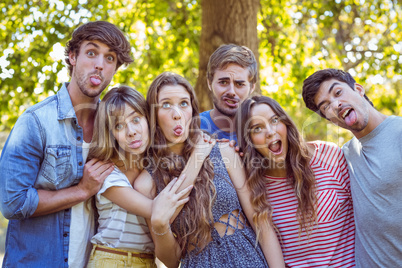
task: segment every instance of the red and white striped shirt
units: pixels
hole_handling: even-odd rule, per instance
[[[294,191],[285,178],[271,177],[267,176],[266,193],[273,209],[273,220],[280,232],[278,239],[282,240],[282,249],[285,262],[288,267],[355,267],[354,252],[354,240],[355,230],[352,200],[350,190],[350,183],[346,160],[340,148],[332,143],[320,141],[313,142],[316,149],[310,164],[314,172],[317,183],[317,221],[310,231],[309,236],[304,231],[299,234],[299,224],[296,216],[298,203]]]

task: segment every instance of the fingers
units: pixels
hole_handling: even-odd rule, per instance
[[[244,155],[244,152],[240,151],[240,148],[241,147],[237,146],[236,145],[235,150],[239,155],[241,157],[245,156]]]
[[[91,166],[100,160],[97,160],[99,159],[93,158],[92,159],[88,161],[85,165],[91,165]]]
[[[191,185],[187,187],[178,193],[177,194],[178,199],[180,199],[187,194],[193,189],[193,185]]]
[[[180,199],[191,191],[193,187],[193,185],[191,185],[182,190],[178,193],[176,193],[176,192],[183,182],[186,176],[185,174],[181,174],[179,178],[175,178],[165,187],[159,195],[161,196],[162,192],[164,193],[164,198],[167,198],[172,200],[176,200],[176,201]]]
[[[230,148],[231,147],[235,147],[236,143],[236,141],[235,140],[231,140],[229,143]]]
[[[95,175],[99,176],[103,174],[103,173],[107,171],[112,167],[113,167],[113,163],[112,163],[108,161],[101,161],[97,159],[92,159],[86,163],[84,168],[92,175],[97,176]]]
[[[95,171],[99,172],[99,175],[101,175],[109,171],[109,170],[113,170],[114,166],[114,165],[110,163],[106,163],[102,165]]]
[[[176,182],[178,179],[176,176],[174,179],[169,182],[163,190],[163,191],[167,191],[167,192],[171,191],[174,186],[176,183]]]
[[[113,163],[110,162],[100,161],[97,159],[92,159],[85,164],[84,169],[83,176],[78,185],[81,190],[85,191],[88,195],[88,197],[93,195],[97,193],[107,176],[113,171],[114,167]]]
[[[171,191],[174,193],[176,193],[177,190],[182,184],[185,179],[186,175],[183,173],[182,173],[177,180],[171,188]]]
[[[105,178],[106,179],[107,175],[108,177],[114,169],[114,165],[112,165],[108,166],[105,170],[101,171],[101,173],[99,175],[100,178],[103,182]]]
[[[196,144],[197,145],[202,145],[206,143],[210,143],[210,144],[215,141],[215,139],[207,133],[203,132],[200,132],[197,139]]]
[[[215,139],[214,139],[208,134],[204,132],[203,131],[203,136],[204,142],[207,142],[211,144],[213,142],[214,142]]]
[[[191,198],[187,197],[185,198],[184,198],[178,201],[177,203],[177,207],[181,207],[179,206],[186,204],[189,200]]]

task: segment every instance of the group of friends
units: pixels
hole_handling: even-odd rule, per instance
[[[222,45],[210,56],[207,72],[207,82],[213,98],[213,109],[200,113],[197,98],[191,84],[178,73],[165,72],[157,76],[148,89],[146,98],[133,88],[123,85],[110,89],[100,101],[100,97],[120,66],[132,62],[130,45],[122,32],[113,24],[98,20],[78,27],[67,44],[65,53],[71,81],[63,84],[57,94],[29,108],[19,117],[4,146],[0,161],[0,206],[2,214],[9,219],[3,267],[156,267],[155,257],[168,267],[338,267],[402,267],[402,208],[402,117],[383,115],[373,107],[364,90],[349,73],[334,69],[318,70],[303,82],[303,99],[307,107],[329,121],[352,132],[354,137],[341,148],[332,143],[324,141],[306,142],[291,118],[274,99],[259,95],[251,96],[257,82],[257,62],[251,50],[246,47],[232,44]]]

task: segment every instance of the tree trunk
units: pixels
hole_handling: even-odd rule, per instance
[[[260,5],[259,0],[201,0],[202,14],[202,27],[199,54],[199,74],[195,88],[195,91],[199,101],[201,112],[212,108],[213,106],[211,95],[207,85],[206,73],[208,61],[210,56],[220,45],[232,43],[245,46],[251,49],[258,61],[259,56],[258,51],[257,20],[257,15]],[[256,85],[256,91],[260,93],[259,78]]]

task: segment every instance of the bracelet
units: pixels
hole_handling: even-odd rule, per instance
[[[159,233],[155,231],[151,223],[151,229],[154,234],[158,236],[163,236],[168,233],[171,229],[170,223],[166,231],[162,233]]]

